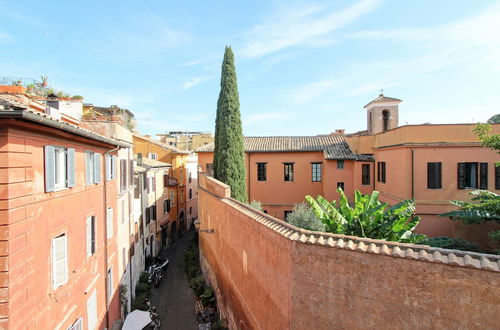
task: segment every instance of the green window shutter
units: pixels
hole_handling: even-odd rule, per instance
[[[457,181],[458,189],[464,189],[465,187],[465,163],[458,163],[457,174]]]
[[[94,178],[93,183],[100,183],[101,179],[100,161],[100,157],[101,155],[97,153],[94,153],[94,174]]]
[[[480,177],[479,175],[480,181],[479,188],[484,190],[488,189],[488,163],[480,163],[480,172],[479,170]]]
[[[495,189],[498,190],[500,189],[500,166],[495,166]]]
[[[68,148],[67,151],[67,186],[70,187],[74,187],[76,179],[75,178],[75,149],[73,148]]]
[[[54,146],[45,146],[45,191],[48,192],[52,192],[54,191],[55,179],[55,150]]]

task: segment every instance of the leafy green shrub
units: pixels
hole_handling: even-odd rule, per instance
[[[213,290],[211,287],[206,287],[203,292],[199,297],[200,297],[204,306],[209,307],[213,307],[215,302],[215,298]]]
[[[340,188],[336,191],[341,195],[338,207],[335,201],[329,202],[321,196],[318,196],[316,200],[308,195],[306,199],[316,215],[326,226],[327,231],[332,233],[350,235],[391,241],[417,243],[426,237],[426,236],[412,233],[421,219],[417,216],[412,216],[415,209],[415,204],[413,200],[405,200],[391,207],[386,203],[382,203],[378,200],[379,192],[375,191],[370,195],[362,195],[359,191],[355,191],[355,199],[353,205],[349,205],[348,199]]]
[[[285,220],[292,225],[301,228],[308,230],[317,231],[325,231],[326,227],[324,223],[317,217],[312,209],[305,204],[304,203],[295,205],[293,211],[289,214]]]
[[[257,210],[261,211],[263,210],[262,206],[262,202],[254,200],[253,200],[249,203],[248,204],[249,206]]]
[[[203,276],[204,275],[198,275],[190,280],[189,283],[190,286],[193,290],[196,296],[200,296],[204,291],[205,280]]]
[[[214,330],[227,330],[228,328],[226,320],[222,319],[218,320],[212,324],[211,325],[211,329]]]
[[[147,274],[144,272],[142,272],[138,282],[135,289],[135,298],[132,302],[131,306],[132,310],[138,309],[143,310],[148,310],[148,306],[145,304],[146,300],[146,299],[150,297],[150,292],[151,288],[148,282],[147,278]]]
[[[422,241],[421,244],[429,245],[432,247],[460,250],[465,251],[469,251],[483,253],[488,252],[480,248],[478,244],[459,238],[455,238],[442,236],[436,237],[428,238]]]

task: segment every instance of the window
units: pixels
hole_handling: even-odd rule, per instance
[[[85,155],[86,163],[85,161],[86,167],[85,166],[86,175],[86,185],[88,185],[100,183],[100,154],[92,152],[86,152]]]
[[[190,207],[189,210],[189,214],[192,215],[192,207]]]
[[[93,330],[96,328],[97,324],[97,298],[96,291],[94,291],[91,295],[87,301],[87,312],[88,328],[89,330]]]
[[[169,212],[170,212],[170,201],[169,199],[165,199],[164,202],[164,213]]]
[[[168,174],[164,174],[163,177],[164,184],[164,188],[167,187],[168,187],[169,178]]]
[[[495,189],[499,190],[500,188],[500,166],[496,166],[495,169]]]
[[[383,131],[387,131],[389,128],[389,111],[385,110],[382,112],[383,122]]]
[[[113,235],[113,208],[109,207],[107,208],[106,217],[106,223],[107,237],[108,239],[112,237]]]
[[[45,192],[51,192],[75,186],[75,148],[68,148],[52,146],[45,146]]]
[[[170,198],[171,204],[172,206],[175,202],[174,201],[174,195],[175,197],[174,191],[171,191],[170,194]]]
[[[86,229],[87,245],[86,243],[87,251],[87,256],[90,256],[95,254],[96,248],[96,225],[95,216],[91,216],[86,219]]]
[[[53,289],[55,289],[67,282],[68,273],[67,268],[67,238],[65,234],[64,234],[52,239],[52,279]]]
[[[267,210],[263,210],[263,213],[267,214],[269,212]]]
[[[293,181],[293,168],[294,164],[292,163],[284,163],[284,181]]]
[[[427,165],[427,188],[430,189],[438,189],[442,188],[441,178],[442,176],[442,163],[440,162],[428,162]]]
[[[122,199],[120,203],[121,203],[121,207],[122,211],[121,213],[122,217],[121,221],[122,225],[125,221],[126,219],[126,204],[125,199]]]
[[[143,190],[147,190],[148,188],[148,184],[147,175],[145,172],[143,175]]]
[[[131,186],[134,182],[134,162],[133,160],[129,160],[129,180]]]
[[[153,205],[148,208],[149,210],[149,218],[150,220],[154,220],[158,219],[156,217],[156,205],[157,204]]]
[[[111,180],[116,179],[116,156],[114,155],[106,154],[106,179],[107,181]]]
[[[159,159],[158,158],[158,154],[156,153],[148,153],[148,158],[155,160]]]
[[[83,320],[84,319],[80,318],[74,322],[71,326],[66,329],[68,330],[83,330]]]
[[[343,189],[341,190],[344,191],[345,191],[345,187],[344,182],[337,182],[337,188]]]
[[[337,169],[344,169],[344,160],[337,160]]]
[[[192,174],[193,173],[189,172],[188,182],[191,183],[192,181]]]
[[[190,187],[189,192],[189,199],[192,199],[192,190]]]
[[[127,187],[127,164],[127,160],[123,159],[120,159],[120,192],[125,192]]]
[[[322,164],[320,163],[313,163],[311,164],[312,172],[312,182],[321,182],[322,166]]]
[[[113,279],[112,268],[109,268],[107,274],[107,288],[108,304],[110,303],[112,299],[113,289]]]
[[[487,189],[488,185],[488,163],[466,162],[464,163],[458,163],[458,189],[479,189]]]
[[[206,166],[206,171],[208,175],[209,176],[213,176],[214,174],[213,164],[211,163],[207,163]]]
[[[267,163],[257,163],[257,180],[260,181],[266,181],[267,179]]]
[[[284,213],[284,220],[286,220],[288,216],[288,215],[292,213],[293,212],[289,210],[285,210]]]
[[[370,164],[362,164],[362,185],[370,185]]]
[[[385,183],[386,181],[386,162],[377,162],[377,181],[380,182]]]

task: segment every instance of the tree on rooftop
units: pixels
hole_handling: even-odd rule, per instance
[[[234,55],[230,47],[226,46],[222,65],[221,82],[221,88],[217,105],[217,110],[214,145],[214,158],[213,162],[215,178],[227,184],[231,187],[231,196],[236,199],[243,202],[247,202],[246,188],[243,137],[240,110],[239,107],[239,97],[236,73],[234,62]]]

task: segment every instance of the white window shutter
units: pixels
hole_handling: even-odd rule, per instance
[[[52,240],[52,270],[53,284],[53,288],[55,288],[67,282],[67,236],[63,235]]]
[[[50,192],[54,191],[55,179],[55,150],[54,146],[45,146],[45,190],[46,192]]]
[[[111,155],[107,154],[106,154],[105,159],[105,163],[106,181],[112,180],[111,179],[111,162],[112,160]]]
[[[86,220],[86,246],[87,256],[90,256],[92,253],[92,246],[91,248],[92,242],[92,217],[88,217]]]
[[[75,149],[73,148],[68,148],[67,151],[67,187],[74,187],[75,185]]]
[[[91,155],[89,152],[85,152],[85,183],[86,185],[90,185],[92,182],[93,180],[94,179],[90,177],[90,170],[91,166],[93,166],[91,159]]]
[[[93,330],[96,328],[97,322],[97,298],[96,291],[94,291],[87,301],[87,318],[88,328],[89,330]]]
[[[107,209],[107,220],[106,218],[107,226],[107,238],[111,238],[113,235],[113,208],[109,207]]]
[[[100,157],[101,155],[97,153],[94,153],[94,178],[93,182],[97,184],[98,183],[100,183],[101,179],[100,161]]]

